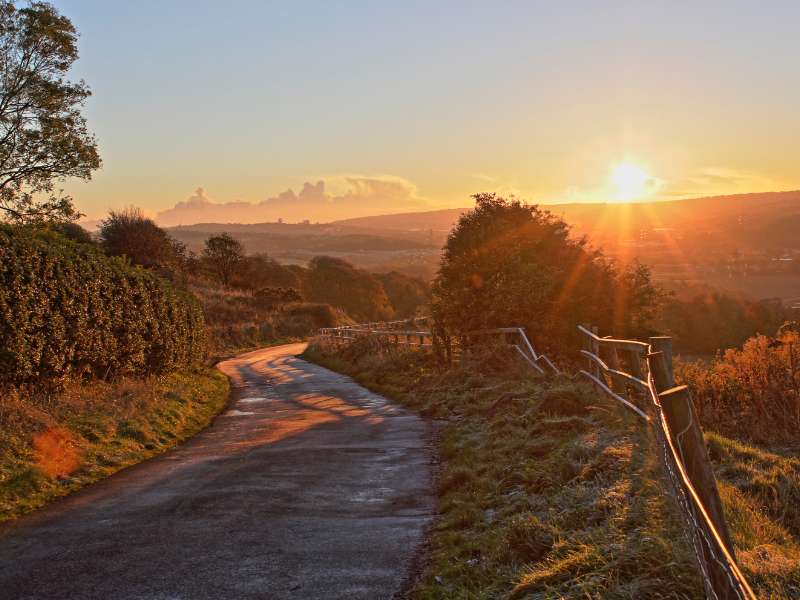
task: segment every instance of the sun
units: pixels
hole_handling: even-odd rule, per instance
[[[630,202],[641,198],[647,195],[650,191],[652,179],[646,171],[640,167],[630,162],[623,162],[613,168],[611,176],[611,182],[616,190],[616,200],[622,202]]]

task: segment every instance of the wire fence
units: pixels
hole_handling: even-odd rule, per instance
[[[650,338],[647,343],[636,340],[623,340],[599,336],[596,328],[578,326],[579,331],[584,335],[585,347],[581,352],[587,361],[587,368],[579,372],[608,395],[630,409],[652,426],[659,449],[659,457],[684,524],[685,531],[692,544],[708,598],[752,600],[756,597],[736,563],[734,550],[700,425],[692,405],[690,391],[686,386],[675,386],[672,369],[671,339],[663,336]],[[621,370],[623,362],[629,371]]]
[[[674,386],[671,338],[663,336],[652,337],[647,341],[600,337],[596,327],[578,326],[585,342],[581,354],[586,361],[586,368],[579,370],[579,375],[587,379],[607,395],[634,413],[652,428],[659,451],[659,458],[670,487],[668,491],[678,507],[686,534],[692,545],[702,577],[707,597],[716,600],[755,600],[756,597],[736,563],[734,550],[700,425],[694,410],[689,389],[685,386]],[[335,343],[348,343],[365,336],[377,337],[390,343],[415,349],[434,348],[437,338],[427,326],[430,322],[428,317],[397,321],[368,323],[319,330],[319,336]],[[553,375],[561,372],[553,362],[535,349],[523,328],[508,327],[469,332],[448,346],[448,356],[452,349],[458,354],[477,343],[483,336],[492,336],[515,350],[526,363],[540,375]]]

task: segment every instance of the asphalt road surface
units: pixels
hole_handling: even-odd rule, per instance
[[[0,599],[126,599],[150,600],[265,598],[320,599],[392,598],[405,586],[433,511],[428,427],[414,414],[355,384],[352,380],[295,357],[305,346],[296,344],[255,351],[219,365],[231,378],[234,392],[231,404],[207,429],[177,449],[119,473],[0,529]]]

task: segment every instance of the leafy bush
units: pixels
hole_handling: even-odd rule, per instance
[[[344,260],[326,256],[317,256],[310,261],[309,268],[303,284],[303,295],[308,301],[330,304],[345,311],[349,316],[359,321],[381,321],[393,317],[394,310],[380,281],[371,274],[355,267]]]
[[[425,281],[394,271],[388,273],[375,275],[381,283],[395,311],[395,318],[412,317],[419,311],[430,304],[431,296],[430,287]]]
[[[254,297],[260,308],[271,309],[281,305],[296,302],[302,302],[303,298],[296,289],[291,288],[271,287],[267,287],[258,290],[254,293]]]
[[[99,233],[101,246],[109,256],[125,256],[135,264],[150,268],[179,265],[185,256],[185,247],[143,214],[141,210],[135,207],[120,211],[111,211],[106,219],[102,221]]]
[[[167,372],[194,362],[202,356],[204,345],[204,322],[200,305],[189,293],[176,289],[164,280],[119,258],[109,258],[92,246],[74,242],[56,233],[3,225],[0,229],[0,385],[36,385],[57,386],[70,376],[109,377],[126,374],[138,375]]]
[[[264,255],[245,256],[235,273],[231,283],[232,286],[241,289],[256,290],[266,288],[280,288],[296,290],[300,289],[300,281],[297,274],[275,260]]]
[[[709,364],[699,361],[677,363],[676,378],[691,387],[694,401],[704,427],[732,437],[766,443],[797,442],[797,432],[800,427],[800,335],[787,326],[781,330],[781,337],[774,339],[760,335],[749,339],[741,349],[730,349],[718,356]]]

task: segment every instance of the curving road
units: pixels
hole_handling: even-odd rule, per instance
[[[298,344],[258,350],[219,364],[231,379],[234,391],[231,403],[209,428],[175,450],[124,471],[0,529],[0,597],[7,599],[84,599],[151,600],[265,598],[274,599],[391,598],[403,588],[433,511],[428,428],[418,417],[355,384],[352,380],[295,357],[305,346]]]

